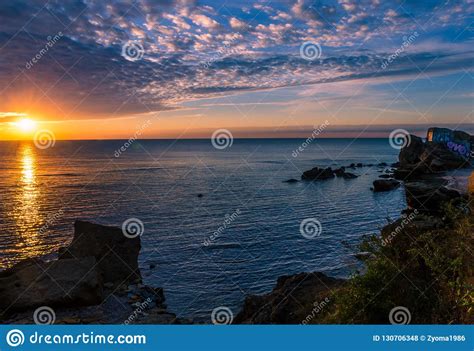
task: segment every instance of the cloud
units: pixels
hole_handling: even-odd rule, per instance
[[[194,14],[190,16],[191,20],[196,24],[202,27],[213,30],[217,29],[221,26],[218,22],[211,18],[205,15],[201,14]]]
[[[404,4],[401,9],[397,1],[313,1],[279,2],[271,7],[260,2],[243,10],[240,3],[227,3],[227,12],[210,1],[172,0],[156,1],[148,0],[104,2],[98,1],[80,1],[68,2],[35,0],[29,1],[16,0],[0,3],[0,52],[0,110],[16,111],[22,103],[32,108],[45,105],[52,106],[51,119],[96,115],[123,115],[177,109],[186,101],[244,92],[358,80],[371,81],[405,79],[419,75],[421,69],[428,76],[472,69],[472,40],[464,30],[470,20],[466,13],[472,13],[473,5],[468,3],[422,4]],[[130,40],[137,40],[143,47],[143,57],[133,63],[122,58],[122,46]],[[322,48],[322,58],[312,61],[300,58],[299,47],[305,41],[317,42]],[[385,70],[381,65],[416,29],[421,37],[399,54]],[[60,32],[64,33],[62,37],[50,47],[31,68],[26,67],[48,44],[49,38]],[[21,100],[27,91],[32,98]],[[442,21],[433,20],[442,16],[447,17]]]

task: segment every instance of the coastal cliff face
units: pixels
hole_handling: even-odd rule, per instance
[[[292,276],[280,278],[272,292],[262,296],[248,296],[234,323],[261,324],[324,324],[328,323],[349,324],[371,324],[398,323],[393,317],[394,311],[402,310],[407,317],[405,323],[471,323],[474,317],[474,258],[471,253],[474,248],[474,205],[470,196],[448,188],[442,172],[471,166],[468,160],[459,156],[440,143],[424,143],[421,138],[411,135],[411,142],[402,149],[392,175],[403,183],[409,207],[398,220],[387,224],[381,231],[381,235],[367,237],[361,244],[359,250],[365,254],[357,256],[365,263],[365,271],[345,281],[328,277],[321,273],[302,273]],[[389,191],[401,185],[388,174],[384,179],[374,181],[374,191]],[[303,179],[326,179],[329,171],[316,168],[303,174]]]

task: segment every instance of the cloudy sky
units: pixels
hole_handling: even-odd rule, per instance
[[[55,133],[58,139],[128,138],[138,131],[143,138],[209,137],[216,128],[228,128],[238,137],[302,137],[326,121],[330,125],[325,136],[384,136],[397,125],[417,132],[432,124],[472,129],[474,44],[472,29],[473,0],[459,1],[339,0],[255,1],[142,0],[116,1],[76,0],[66,1],[13,0],[0,2],[0,136],[5,139],[22,137],[13,122],[28,117]]]

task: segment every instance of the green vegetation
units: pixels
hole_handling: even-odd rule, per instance
[[[431,217],[419,213],[411,224],[401,226],[400,221],[389,224],[382,232],[382,237],[376,236],[368,237],[361,245],[361,250],[370,253],[364,260],[366,268],[364,272],[356,274],[341,288],[336,292],[331,307],[324,311],[314,323],[372,324],[389,323],[389,313],[395,306],[405,306],[410,312],[412,324],[431,324],[472,323],[474,315],[474,208],[472,198],[470,202],[451,204],[445,207],[441,216]],[[389,244],[382,240],[389,235],[391,239]],[[396,235],[392,235],[395,228],[399,229]]]

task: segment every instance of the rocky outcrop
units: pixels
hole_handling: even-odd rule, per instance
[[[304,172],[301,177],[302,180],[323,180],[327,179],[334,178],[334,173],[333,171],[330,167],[325,169],[321,168],[315,167],[312,169]]]
[[[137,283],[141,282],[141,276],[138,264],[138,256],[141,248],[140,241],[140,237],[130,238],[125,236],[120,228],[101,225],[83,221],[76,221],[74,225],[74,236],[70,245],[61,251],[60,258],[80,258],[93,256],[97,262],[97,268],[101,275],[105,283],[112,283],[116,285]]]
[[[425,150],[425,145],[422,138],[412,135],[410,135],[409,140],[410,140],[405,147],[400,150],[399,159],[399,168],[410,168],[417,164],[421,161],[421,156]]]
[[[54,310],[56,323],[71,324],[88,324],[145,323],[164,324],[181,322],[174,315],[166,310],[164,294],[162,289],[142,285],[140,271],[138,267],[138,256],[141,245],[139,236],[132,239],[124,236],[120,228],[104,226],[87,222],[77,221],[74,226],[75,230],[72,242],[69,246],[60,250],[59,259],[47,263],[39,258],[25,260],[11,268],[0,273],[0,320],[10,324],[28,324],[33,323],[34,310],[38,307],[45,306]]]
[[[436,212],[440,211],[443,204],[457,198],[462,197],[458,191],[447,188],[438,181],[433,180],[432,182],[426,181],[405,182],[405,187],[407,202],[410,207],[427,212]]]
[[[0,277],[0,310],[6,313],[36,307],[41,305],[56,306],[80,306],[97,304],[101,302],[103,297],[103,286],[95,258],[90,256],[85,258],[60,260],[49,262],[45,262],[39,259],[32,259],[25,261],[2,273]]]
[[[450,150],[446,145],[438,143],[426,143],[425,148],[423,152],[420,157],[421,162],[432,172],[436,172],[449,170],[462,168],[469,165],[468,161],[458,154]]]
[[[425,142],[420,138],[414,135],[410,135],[408,144],[400,150],[398,167],[394,174],[394,178],[402,180],[413,180],[418,179],[424,175],[428,174],[432,174],[443,171],[457,169],[469,166],[469,161],[457,153],[450,150],[446,144],[437,142]]]
[[[378,179],[380,180],[375,180],[373,183],[373,191],[376,192],[382,192],[394,190],[400,186],[400,182],[396,180],[392,179]]]
[[[310,170],[305,171],[301,177],[301,179],[306,180],[324,180],[334,178],[334,176],[339,177],[346,179],[354,179],[358,177],[358,176],[352,173],[345,171],[346,167],[341,167],[337,169],[333,170],[329,167],[324,169],[316,167]]]
[[[311,314],[314,307],[318,302],[325,301],[331,302],[332,298],[332,290],[342,285],[345,281],[340,279],[332,278],[316,271],[315,273],[301,273],[289,276],[283,276],[278,279],[276,286],[271,293],[261,296],[253,295],[246,297],[243,307],[234,320],[234,324],[299,324],[303,322],[309,314]]]

